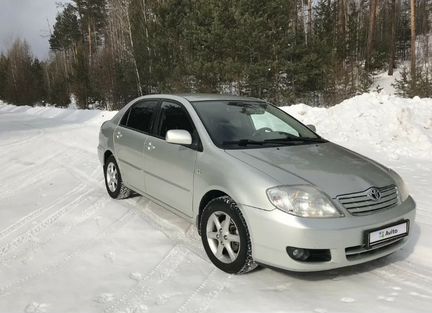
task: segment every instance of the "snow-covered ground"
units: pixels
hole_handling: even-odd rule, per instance
[[[432,133],[432,100],[408,100],[386,95],[370,93],[346,101],[330,109],[309,108],[303,104],[284,108],[306,123],[313,123],[324,137],[373,158],[397,171],[404,177],[418,205],[417,222],[412,228],[412,239],[406,248],[388,257],[359,266],[317,273],[289,273],[265,268],[240,276],[228,275],[214,268],[205,255],[194,227],[142,197],[137,197],[122,201],[111,200],[106,193],[96,151],[99,125],[115,113],[110,112],[21,107],[0,105],[0,201],[0,313],[36,312],[243,312],[430,312],[432,301]]]
[[[386,71],[381,72],[377,74],[373,77],[373,81],[372,85],[370,89],[375,91],[379,91],[382,94],[388,95],[392,95],[396,94],[396,89],[394,86],[396,80],[401,80],[402,77],[401,74],[403,67],[407,67],[410,65],[407,63],[403,63],[400,67],[396,68],[392,76],[389,76]]]

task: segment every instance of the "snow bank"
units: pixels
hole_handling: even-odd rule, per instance
[[[306,124],[314,124],[319,134],[328,139],[348,147],[364,146],[386,151],[393,158],[397,159],[401,156],[409,156],[419,158],[432,159],[432,99],[421,99],[417,97],[413,99],[407,99],[389,95],[385,95],[371,92],[344,101],[338,105],[330,108],[316,108],[301,104],[281,108]]]
[[[85,122],[98,124],[113,117],[118,111],[87,110],[83,110],[70,108],[59,108],[48,106],[37,106],[33,107],[29,106],[19,106],[11,105],[7,104],[0,100],[0,112],[12,112],[19,113],[17,112],[25,113],[38,116],[43,118],[47,118],[59,120],[64,122],[73,123],[81,123]]]

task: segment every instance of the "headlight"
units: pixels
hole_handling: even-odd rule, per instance
[[[315,188],[310,186],[298,185],[300,186],[283,186],[271,188],[267,190],[267,195],[271,203],[277,208],[285,212],[293,215],[302,217],[321,218],[340,217],[344,216],[332,203],[328,196]]]
[[[398,189],[398,191],[400,198],[401,202],[405,201],[409,196],[409,192],[403,180],[394,170],[390,169],[389,170],[391,176],[394,180]]]

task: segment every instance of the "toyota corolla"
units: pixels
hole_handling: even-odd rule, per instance
[[[415,204],[400,176],[392,170],[374,161],[318,136],[313,125],[306,126],[280,109],[260,99],[217,95],[151,95],[138,98],[127,105],[101,126],[98,151],[104,172],[107,192],[113,198],[119,199],[129,197],[132,191],[142,195],[196,224],[206,253],[215,266],[228,273],[244,273],[262,264],[294,271],[319,271],[362,263],[387,255],[398,250],[407,242],[415,216]]]

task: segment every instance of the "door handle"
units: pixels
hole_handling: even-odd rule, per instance
[[[118,139],[122,137],[122,133],[119,131],[117,131],[116,136],[117,140]]]

